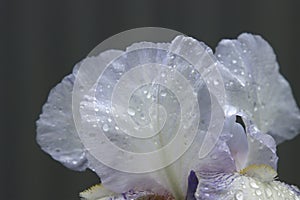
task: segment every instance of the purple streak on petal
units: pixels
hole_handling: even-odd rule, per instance
[[[191,171],[189,176],[188,179],[188,187],[187,191],[186,200],[196,200],[195,196],[194,195],[195,193],[199,182],[195,172],[193,171]]]
[[[235,174],[218,173],[214,173],[210,172],[211,173],[203,172],[198,172],[197,175],[199,179],[199,182],[197,190],[195,194],[196,199],[199,200],[213,200],[218,199],[228,192],[230,187],[236,176]]]

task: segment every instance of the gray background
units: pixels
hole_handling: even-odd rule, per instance
[[[236,1],[226,0],[214,1],[183,1],[177,2],[169,0],[118,0],[93,0],[27,1],[0,1],[1,43],[1,96],[0,100],[1,110],[1,131],[0,145],[1,149],[0,182],[1,199],[62,200],[78,199],[78,192],[98,182],[97,176],[90,172],[81,173],[68,170],[40,150],[35,141],[35,122],[47,97],[49,90],[53,87],[66,75],[70,73],[74,64],[83,58],[100,42],[112,35],[128,29],[145,26],[156,26],[174,29],[204,41],[213,48],[221,38],[234,38],[241,32],[250,32],[260,34],[271,43],[277,55],[281,67],[281,71],[291,84],[296,99],[299,105],[300,100],[299,75],[300,20],[299,1],[280,1],[268,0]],[[300,143],[299,135],[295,140],[287,142],[279,146],[278,153],[280,157],[279,164],[280,179],[300,186],[300,161],[299,157]]]

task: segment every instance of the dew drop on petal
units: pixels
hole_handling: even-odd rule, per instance
[[[267,188],[266,187],[265,192],[267,197],[271,197],[272,196],[272,192],[271,189]]]
[[[258,189],[260,187],[254,182],[250,182],[250,186],[253,188]]]
[[[241,191],[239,191],[235,193],[235,199],[238,200],[243,200],[244,198],[243,192]]]
[[[214,85],[219,85],[219,81],[217,80],[215,80],[213,81]]]
[[[131,108],[127,108],[129,109],[127,111],[130,116],[134,116],[135,114],[135,110]]]
[[[260,196],[262,194],[261,190],[256,190],[255,192],[257,196]]]
[[[152,98],[151,97],[151,94],[149,92],[146,97],[148,99]]]
[[[102,127],[103,131],[106,132],[109,130],[109,126],[106,124],[105,123]]]
[[[261,89],[260,85],[259,87],[258,85],[257,90],[260,91]]]
[[[166,93],[164,92],[160,94],[162,95],[160,96],[165,97],[166,95]]]

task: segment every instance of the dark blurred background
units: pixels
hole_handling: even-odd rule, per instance
[[[97,176],[90,171],[82,173],[69,170],[41,151],[35,141],[35,122],[48,95],[49,90],[57,84],[66,75],[70,73],[75,63],[82,59],[98,44],[107,38],[122,31],[138,27],[151,26],[170,28],[194,37],[205,42],[213,48],[221,38],[235,38],[242,32],[250,32],[262,35],[273,47],[277,55],[282,74],[289,80],[298,104],[300,100],[299,57],[300,37],[300,5],[298,0],[290,1],[257,0],[245,1],[220,0],[204,1],[199,0],[191,1],[151,0],[91,0],[27,1],[1,0],[0,4],[1,78],[1,128],[0,199],[61,200],[79,199],[77,193],[98,182]],[[296,139],[284,143],[278,147],[279,161],[279,176],[281,180],[300,186],[300,161],[299,157],[300,143],[299,135]]]

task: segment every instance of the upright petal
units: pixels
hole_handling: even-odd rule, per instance
[[[299,133],[300,127],[300,113],[292,94],[289,84],[279,72],[279,69],[275,54],[269,44],[259,36],[244,33],[239,36],[237,40],[222,40],[216,49],[215,54],[224,67],[220,68],[225,82],[227,97],[227,104],[237,108],[237,110],[247,113],[263,133],[267,133],[273,136],[277,143],[292,138]]]
[[[99,175],[104,186],[113,191],[118,193],[127,191],[131,189],[138,190],[145,190],[149,189],[159,194],[169,191],[178,199],[185,198],[187,187],[187,178],[191,170],[198,168],[199,148],[207,138],[208,149],[216,143],[212,140],[217,137],[222,128],[224,117],[222,108],[218,103],[219,98],[223,98],[221,85],[215,85],[210,80],[205,84],[205,80],[222,79],[215,74],[206,71],[215,72],[219,64],[214,57],[211,50],[205,45],[191,38],[179,36],[170,44],[139,43],[130,47],[121,55],[113,60],[94,83],[93,87],[89,88],[77,106],[80,104],[79,114],[76,118],[77,128],[82,131],[81,139],[88,151],[89,166]],[[84,63],[91,66],[90,59],[86,59]],[[205,134],[211,133],[210,137]],[[185,54],[188,48],[189,53]]]

